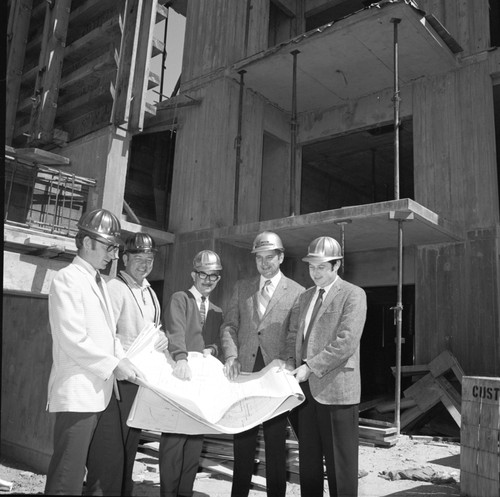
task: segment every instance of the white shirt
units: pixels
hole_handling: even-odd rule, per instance
[[[305,335],[310,323],[312,313],[319,293],[320,287],[316,287],[315,293],[310,303],[305,319],[304,331],[303,332],[305,337]],[[322,299],[323,299],[323,303],[328,293],[337,280],[338,274],[335,279],[332,283],[327,286],[323,288],[324,291]]]
[[[123,270],[119,273],[126,281],[143,313],[145,321],[155,323],[155,305],[149,290],[150,284],[145,278],[140,286],[135,279],[130,276],[127,272]]]
[[[202,295],[194,285],[189,289],[189,292],[194,296],[199,310],[201,311]],[[204,318],[206,318],[206,313],[208,312],[209,302],[209,298],[205,296],[205,314]]]

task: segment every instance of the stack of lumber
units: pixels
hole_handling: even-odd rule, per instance
[[[360,444],[364,445],[384,447],[391,447],[397,443],[397,428],[391,423],[383,421],[364,418],[359,418],[359,438]]]

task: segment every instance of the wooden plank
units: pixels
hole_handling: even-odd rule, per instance
[[[48,24],[48,30],[44,30],[44,41],[46,45],[40,56],[39,67],[39,73],[35,87],[35,96],[37,100],[33,106],[30,121],[30,135],[27,143],[31,145],[40,144],[49,144],[52,140],[54,123],[57,110],[57,105],[64,53],[71,6],[71,0],[59,0],[52,7],[48,6],[47,10]]]
[[[137,50],[137,40],[139,28],[141,24],[141,17],[143,0],[126,0],[120,49],[118,68],[115,86],[115,94],[111,118],[111,122],[117,125],[122,125],[129,121],[132,95],[133,90],[131,82],[134,80],[134,76]]]
[[[33,0],[14,0],[11,5],[7,35],[8,45],[8,50],[6,96],[6,107],[5,138],[6,144],[10,145],[14,136],[16,113],[18,103],[22,77],[30,19],[33,4]]]
[[[106,52],[63,77],[61,80],[60,88],[62,89],[79,82],[79,81],[92,75],[98,75],[102,69],[106,69],[116,67],[116,63],[112,52],[107,50]]]
[[[142,4],[142,13],[140,17],[141,21],[138,27],[137,49],[135,63],[135,68],[132,81],[132,101],[130,109],[130,129],[142,131],[144,124],[144,116],[146,104],[146,93],[148,88],[150,73],[150,56],[152,48],[152,42],[154,30],[157,5],[157,0],[151,0]]]
[[[402,366],[401,368],[401,372],[402,376],[406,376],[421,375],[425,374],[429,372],[429,366],[427,365],[408,365],[406,366]],[[392,373],[395,374],[396,370],[396,369],[393,365],[391,368]]]

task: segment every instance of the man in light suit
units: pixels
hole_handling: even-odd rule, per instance
[[[135,380],[137,372],[125,356],[115,332],[115,322],[106,285],[99,272],[116,256],[120,241],[120,223],[112,213],[101,208],[83,215],[78,224],[79,229],[75,240],[78,253],[72,263],[58,272],[51,285],[49,296],[49,316],[53,345],[53,362],[49,380],[47,410],[55,413],[54,440],[54,451],[49,466],[45,490],[45,494],[81,495],[86,466],[87,478],[86,495],[119,495],[121,490],[123,463],[123,452],[113,450],[121,441],[120,417],[114,390],[117,380]]]
[[[357,497],[358,479],[358,462],[360,382],[360,341],[366,317],[366,294],[362,289],[341,279],[337,274],[342,258],[341,247],[335,239],[323,236],[311,241],[307,256],[301,260],[309,263],[309,273],[315,285],[304,292],[294,306],[287,341],[288,360],[287,365],[299,381],[306,398],[305,402],[298,407],[299,439],[299,472],[302,497],[323,497],[323,455],[325,459],[330,496]]]
[[[261,232],[254,240],[252,252],[256,258],[256,267],[261,276],[250,279],[238,281],[229,303],[224,323],[221,328],[222,347],[225,355],[225,372],[230,380],[236,378],[240,372],[257,372],[276,359],[285,360],[285,339],[292,307],[295,300],[304,291],[303,287],[281,273],[280,266],[284,259],[284,248],[279,236],[271,232]],[[286,492],[286,435],[287,415],[283,414],[268,421],[263,424],[266,459],[266,474],[267,496],[284,497]],[[234,472],[231,497],[246,497],[249,493],[253,471],[258,430],[259,426],[234,436]]]
[[[156,250],[155,241],[146,233],[137,232],[127,238],[122,259],[125,267],[115,278],[108,282],[108,288],[112,306],[117,325],[117,335],[125,352],[127,351],[143,329],[149,324],[155,325],[158,330],[158,338],[155,344],[155,349],[161,351],[166,350],[168,346],[168,340],[160,327],[161,311],[159,302],[147,279],[153,268]],[[118,404],[121,416],[121,424],[125,454],[123,481],[121,496],[132,496],[133,486],[133,481],[132,477],[135,458],[141,434],[141,430],[137,428],[131,428],[126,423],[138,389],[138,385],[128,381],[119,381],[120,400]]]

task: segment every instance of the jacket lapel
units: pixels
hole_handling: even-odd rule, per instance
[[[334,299],[340,291],[341,287],[341,280],[339,276],[336,281],[328,293],[325,298],[322,305],[319,310],[316,319],[316,323],[332,303]]]
[[[286,277],[282,275],[274,292],[271,299],[268,304],[264,314],[262,317],[263,319],[281,298],[286,292],[287,286]]]
[[[94,277],[82,266],[78,262],[74,262],[75,267],[89,280],[91,287],[93,291],[99,299],[102,308],[106,317],[109,326],[111,331],[114,331],[116,326],[114,319],[113,313],[109,311],[112,309],[112,308],[108,292],[106,286],[105,282],[103,282],[102,287],[103,291],[101,291]]]

